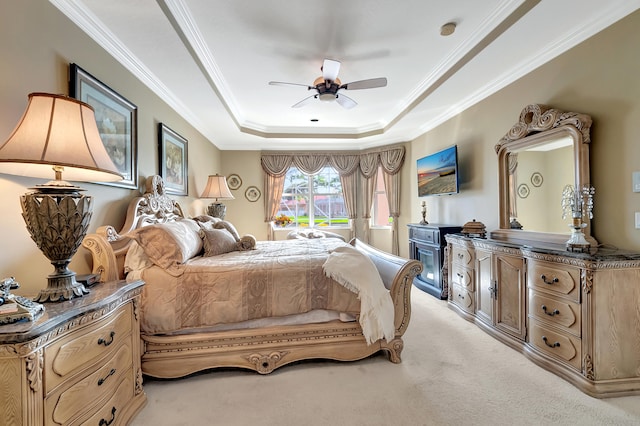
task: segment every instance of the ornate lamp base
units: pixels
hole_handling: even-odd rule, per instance
[[[584,234],[581,229],[587,225],[581,223],[579,227],[572,227],[572,231],[570,239],[566,243],[566,247],[568,251],[575,252],[589,252],[591,248],[590,243],[586,239]]]
[[[216,217],[221,219],[225,219],[224,218],[226,214],[226,207],[224,204],[220,203],[213,203],[208,206],[208,207],[207,211],[209,216]]]
[[[35,192],[25,194],[21,198],[23,217],[30,235],[38,247],[51,262],[55,269],[54,273],[48,276],[48,284],[33,301],[40,302],[54,302],[68,300],[74,297],[80,297],[90,292],[82,284],[75,281],[75,272],[68,269],[68,265],[79,247],[86,234],[92,213],[92,198],[78,193],[83,189],[76,186],[61,186],[49,184],[35,187]]]
[[[75,272],[68,270],[68,273],[55,273],[48,276],[48,281],[47,288],[41,289],[38,295],[33,300],[37,302],[54,302],[72,299],[74,297],[81,297],[89,293],[82,283],[77,282],[75,279]]]

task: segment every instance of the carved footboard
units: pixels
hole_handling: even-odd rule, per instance
[[[413,278],[423,269],[418,261],[404,259],[380,251],[356,239],[350,243],[367,255],[375,264],[386,287],[390,290],[395,312],[395,338],[391,341],[379,340],[368,346],[358,321],[345,323],[338,321],[316,324],[277,326],[259,329],[239,330],[173,336],[143,335],[144,351],[142,359],[142,370],[146,375],[162,378],[182,377],[198,371],[219,367],[236,367],[250,369],[262,374],[269,374],[275,369],[296,361],[307,359],[329,359],[343,361],[352,361],[362,359],[382,350],[388,353],[391,362],[400,363],[403,346],[402,337],[408,326],[411,312],[410,295]]]

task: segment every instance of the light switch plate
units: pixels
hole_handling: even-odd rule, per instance
[[[640,229],[640,212],[635,212],[635,227],[636,229]]]
[[[640,172],[633,172],[632,175],[632,184],[633,192],[640,192]]]

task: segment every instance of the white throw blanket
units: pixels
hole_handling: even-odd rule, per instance
[[[368,345],[382,338],[389,342],[394,339],[395,335],[393,302],[389,292],[385,287],[373,262],[364,254],[352,247],[339,247],[332,251],[323,266],[324,273],[358,295],[361,302],[361,310],[359,321]]]

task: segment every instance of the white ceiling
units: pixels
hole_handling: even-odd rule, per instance
[[[234,0],[49,0],[66,15],[221,150],[360,149],[412,140],[639,8],[640,0],[347,0]],[[311,94],[305,87],[267,85],[272,80],[311,85],[320,74],[324,57],[341,61],[339,76],[343,83],[377,77],[387,77],[387,87],[345,92],[359,105],[347,111],[335,102],[315,101],[299,109],[290,107]],[[457,24],[456,32],[447,37],[440,36],[441,25],[450,22]],[[116,85],[105,76],[100,78],[105,84]]]

